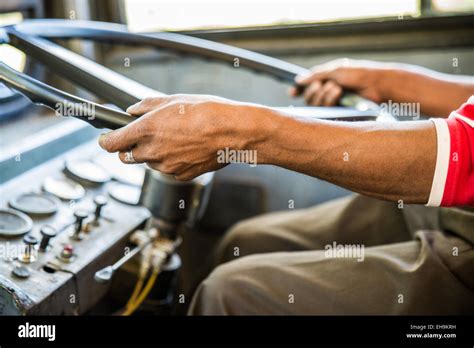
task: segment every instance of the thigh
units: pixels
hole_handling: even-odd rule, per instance
[[[346,314],[361,315],[372,314],[376,315],[395,314],[437,315],[470,314],[474,313],[474,295],[471,283],[456,276],[456,268],[474,268],[474,252],[471,245],[458,238],[449,236],[439,232],[418,232],[416,240],[384,246],[364,248],[363,258],[336,257],[324,251],[290,252],[249,256],[220,266],[199,286],[190,308],[190,314],[205,315],[255,315],[259,314],[278,315],[342,315]],[[453,247],[458,249],[457,257],[451,254]]]
[[[382,201],[359,195],[351,195],[342,198],[327,202],[311,208],[285,212],[272,213],[246,220],[234,226],[223,238],[216,252],[216,263],[218,264],[252,254],[285,251],[299,251],[323,249],[326,245],[334,242],[341,243],[358,243],[370,246],[405,241],[412,238],[409,233],[402,213],[395,203]]]

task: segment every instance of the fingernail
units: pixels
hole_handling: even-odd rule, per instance
[[[108,133],[109,133],[111,132],[109,132],[104,133],[100,134],[99,139],[98,141],[100,146],[101,146],[102,148],[105,143],[107,136]]]

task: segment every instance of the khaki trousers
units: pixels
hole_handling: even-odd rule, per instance
[[[453,209],[427,208],[423,206],[406,206],[401,209],[395,204],[357,195],[352,195],[307,209],[267,214],[238,223],[224,237],[217,250],[215,263],[219,266],[199,285],[188,312],[193,315],[390,315],[397,314],[426,315],[474,314],[474,213]]]

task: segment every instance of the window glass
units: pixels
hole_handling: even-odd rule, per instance
[[[351,19],[400,16],[404,15],[413,16],[419,15],[419,0],[295,0],[241,0],[235,1],[225,0],[125,0],[125,13],[130,31],[184,30],[201,29],[249,27],[275,25],[300,24]]]
[[[474,12],[474,0],[432,0],[432,7],[434,11],[439,12],[446,12],[450,13],[459,12]]]
[[[26,57],[24,53],[13,47],[9,45],[5,44],[0,44],[0,56],[2,61],[13,68],[18,70],[23,71],[25,64]],[[0,27],[2,26],[14,24],[22,21],[23,17],[20,12],[14,12],[12,13],[8,13],[0,14]]]

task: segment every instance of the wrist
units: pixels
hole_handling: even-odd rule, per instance
[[[310,121],[300,120],[296,119],[292,116],[270,108],[261,108],[260,111],[265,120],[266,126],[260,133],[259,141],[255,143],[258,156],[258,164],[270,164],[294,170],[301,170],[303,164],[312,158],[314,151],[317,147],[318,137],[315,137],[315,129],[318,123],[314,120]]]
[[[387,68],[379,71],[379,75],[375,83],[380,96],[381,102],[386,102],[389,100],[393,100],[396,93],[396,90],[400,88],[400,77],[401,73],[400,69],[394,68]]]
[[[255,151],[258,164],[276,164],[275,159],[277,158],[278,146],[278,136],[281,132],[281,129],[285,127],[284,123],[287,118],[281,115],[276,111],[268,107],[255,105],[251,105],[246,107],[245,113],[249,127],[246,132],[241,134],[245,139],[243,139],[243,145],[242,149]]]

